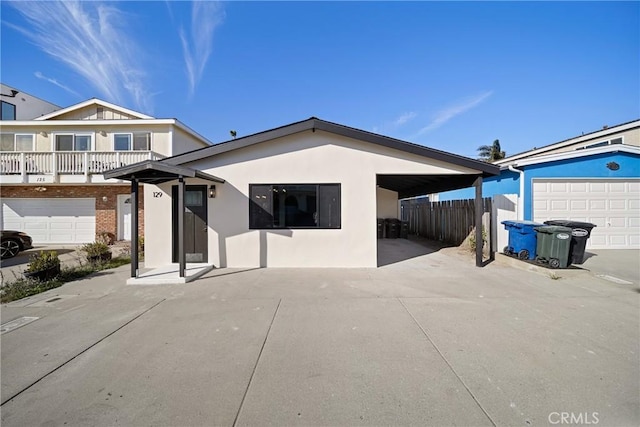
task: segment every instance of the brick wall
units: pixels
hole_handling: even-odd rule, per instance
[[[47,189],[47,191],[36,191],[34,186],[17,186],[3,185],[0,190],[0,196],[3,198],[95,198],[96,222],[96,233],[105,232],[113,233],[117,237],[117,195],[122,194],[130,194],[130,186],[98,185],[80,185],[76,186],[64,185],[52,185],[40,186]],[[142,185],[140,186],[139,193],[139,235],[144,236],[144,197]],[[102,200],[106,196],[106,201]]]

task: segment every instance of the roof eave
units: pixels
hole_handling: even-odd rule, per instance
[[[302,132],[319,130],[387,147],[456,165],[481,172],[485,176],[498,175],[500,170],[498,166],[488,163],[441,151],[411,143],[322,120],[312,117],[312,118],[241,138],[228,141],[161,160],[164,162],[177,165],[189,163],[220,154],[248,147],[263,142],[291,135]]]
[[[139,177],[143,181],[150,172],[164,173],[166,178],[164,181],[168,181],[180,178],[197,178],[224,184],[225,180],[209,174],[186,167],[171,165],[152,160],[146,160],[144,161],[114,169],[103,173],[103,178],[108,179],[133,180]],[[152,177],[150,180],[158,181],[158,178]]]

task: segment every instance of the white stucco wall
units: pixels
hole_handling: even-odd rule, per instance
[[[218,196],[214,199],[208,199],[208,224],[209,262],[219,267],[377,267],[376,220],[378,212],[376,174],[432,174],[477,173],[475,171],[395,150],[341,137],[320,131],[308,131],[253,146],[229,152],[185,165],[225,179],[226,184],[217,184]],[[300,184],[341,183],[341,229],[249,230],[249,184]],[[158,187],[145,185],[145,265],[150,268],[171,263],[171,182]],[[163,197],[153,197],[152,192],[161,190]],[[390,194],[385,193],[384,200],[390,201]]]
[[[377,218],[400,218],[398,195],[398,193],[394,191],[379,187],[376,189],[377,199]]]
[[[201,148],[207,145],[201,140],[196,138],[190,134],[182,130],[177,127],[172,127],[172,136],[173,142],[172,147],[172,151],[171,155],[176,155]]]

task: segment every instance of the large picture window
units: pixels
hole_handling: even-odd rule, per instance
[[[249,229],[315,228],[341,228],[341,188],[340,184],[250,184],[249,189],[250,198],[249,215]]]

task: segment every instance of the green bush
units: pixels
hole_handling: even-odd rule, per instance
[[[469,246],[471,251],[475,251],[476,247],[476,243],[475,228],[470,235],[469,238]],[[482,243],[483,247],[484,247],[488,240],[487,239],[487,233],[483,225],[481,232],[482,238]]]
[[[31,278],[18,278],[14,281],[5,283],[0,289],[0,302],[5,303],[20,299],[59,287],[67,282],[78,280],[98,271],[114,268],[131,263],[130,257],[119,257],[110,260],[104,263],[96,264],[92,263],[84,265],[63,268],[57,277],[50,279],[41,281]]]
[[[43,271],[52,268],[60,266],[60,261],[58,255],[56,251],[41,251],[40,253],[34,254],[29,258],[29,262],[25,271],[26,272],[34,272]]]

